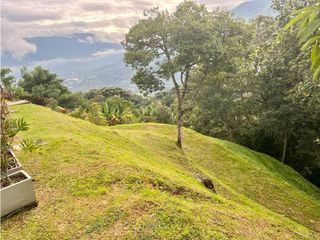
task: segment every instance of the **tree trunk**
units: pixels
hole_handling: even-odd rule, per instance
[[[180,97],[178,97],[178,107],[177,111],[178,115],[177,120],[177,129],[178,133],[177,140],[177,145],[181,150],[182,148],[182,132],[183,118],[182,105],[182,101]]]
[[[177,128],[178,132],[177,145],[181,150],[182,148],[182,126],[183,118],[181,113],[178,113]]]
[[[234,132],[233,128],[229,128],[229,140],[233,142],[234,142]]]
[[[285,130],[284,137],[283,151],[282,154],[281,162],[285,162],[286,155],[287,149],[287,145],[288,139],[287,130]]]
[[[1,158],[1,174],[2,179],[1,179],[3,187],[8,186],[10,184],[10,180],[8,176],[8,159],[6,155],[7,150],[1,149],[1,150],[5,152],[3,153],[2,151]]]

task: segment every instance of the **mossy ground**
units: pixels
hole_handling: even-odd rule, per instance
[[[320,239],[320,191],[290,168],[267,156],[232,143],[204,136],[188,129],[183,129],[184,143],[184,151],[179,150],[175,145],[176,130],[175,126],[159,124],[138,124],[109,127],[99,126],[55,112],[43,107],[28,104],[14,107],[16,111],[13,117],[23,117],[30,125],[29,131],[19,134],[19,138],[41,139],[48,143],[41,149],[41,154],[19,152],[18,156],[26,169],[35,180],[35,189],[39,206],[29,211],[22,212],[3,222],[1,230],[3,239],[42,239],[217,239]],[[194,176],[198,172],[213,179],[218,193],[216,194],[205,188]]]

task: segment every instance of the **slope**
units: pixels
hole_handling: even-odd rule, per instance
[[[70,117],[39,106],[29,104],[15,107],[15,117],[23,116],[30,125],[30,130],[21,134],[18,138],[40,138],[48,143],[43,148],[41,154],[20,153],[18,154],[26,169],[34,177],[36,193],[39,204],[37,208],[16,215],[2,224],[2,232],[4,239],[320,239],[320,193],[318,189],[306,181],[297,173],[272,158],[232,143],[204,136],[188,129],[184,129],[185,148],[183,152],[175,147],[175,126],[159,124],[138,124],[109,127],[96,126],[88,122]],[[204,187],[194,176],[197,172],[209,176],[214,180],[218,194],[215,194]]]

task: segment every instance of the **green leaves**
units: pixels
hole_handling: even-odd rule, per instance
[[[10,138],[14,138],[20,130],[21,131],[27,131],[29,127],[27,122],[22,118],[20,119],[8,119],[9,123],[9,127],[6,129],[6,133]]]
[[[18,119],[13,119],[9,118],[10,111],[9,110],[3,89],[1,86],[0,93],[0,103],[1,101],[0,108],[1,124],[0,128],[1,136],[0,135],[1,143],[1,147],[0,145],[1,153],[1,180],[3,180],[5,185],[9,184],[8,171],[8,157],[7,152],[8,152],[15,137],[19,131],[24,131],[28,130],[28,125],[26,121],[22,118]]]
[[[107,119],[111,119],[113,116],[117,116],[119,117],[122,113],[124,111],[121,111],[120,106],[116,104],[109,104],[106,102],[105,102],[102,112]]]
[[[11,75],[10,75],[12,71],[10,70],[12,69],[6,68],[1,68],[1,83],[4,87],[7,90],[11,90],[12,86],[13,82],[14,84],[15,78],[15,77]]]
[[[199,67],[203,70],[212,66],[214,62],[218,62],[217,59],[221,45],[214,40],[217,36],[221,40],[220,27],[217,25],[215,30],[214,22],[219,20],[221,16],[227,16],[225,12],[221,11],[211,14],[204,5],[199,4],[189,1],[185,1],[178,6],[175,12],[171,14],[166,11],[161,11],[158,9],[153,9],[145,12],[145,19],[141,20],[130,29],[123,42],[125,49],[125,62],[135,69],[136,73],[132,80],[144,93],[149,93],[163,89],[164,82],[172,77],[172,80],[176,74],[186,76],[186,73],[190,74],[192,68]],[[185,80],[182,79],[181,84]]]
[[[40,102],[44,105],[50,98],[57,100],[64,94],[71,94],[66,87],[61,84],[63,80],[59,78],[56,74],[52,73],[48,70],[43,68],[40,66],[36,66],[32,71],[28,72],[26,68],[22,68],[22,78],[19,82],[19,86],[23,88],[24,91],[32,96],[31,101],[38,104]]]
[[[102,114],[103,114],[105,118],[106,124],[111,125],[121,124],[126,123],[131,123],[135,121],[136,119],[136,113],[133,104],[129,101],[119,96],[114,96],[107,98],[103,104],[102,105]]]
[[[17,131],[24,131],[28,130],[29,127],[27,122],[22,118],[18,119],[15,119],[14,122],[14,127],[15,127]]]
[[[142,92],[147,94],[156,91],[162,90],[164,89],[164,85],[163,81],[159,78],[158,78],[156,73],[151,71],[144,68],[141,68],[137,70],[136,73],[132,79],[132,82],[135,83]]]
[[[286,30],[299,22],[298,36],[300,40],[303,44],[302,49],[307,50],[310,46],[311,50],[311,62],[312,60],[311,70],[313,71],[315,80],[319,78],[320,72],[320,0],[318,3],[312,6],[307,6],[300,10],[295,12],[294,15],[297,15],[293,19],[289,21],[285,27]]]
[[[21,146],[23,151],[28,152],[30,152],[39,151],[41,147],[40,144],[38,144],[36,140],[26,139],[25,139],[20,143],[20,147]]]

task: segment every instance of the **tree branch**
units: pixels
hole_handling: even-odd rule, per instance
[[[182,102],[181,101],[180,89],[179,85],[176,80],[175,76],[173,72],[171,72],[171,77],[174,84],[174,85],[176,92],[178,103]],[[171,62],[171,58],[167,47],[166,44],[166,43],[163,37],[161,35],[160,37],[162,38],[163,44],[164,52],[169,63],[172,64]]]
[[[190,111],[193,107],[195,101],[199,93],[200,89],[200,87],[203,81],[207,78],[209,71],[208,67],[207,67],[203,76],[198,82],[197,87],[195,94],[194,94],[190,104],[189,105],[189,106],[184,109],[183,108],[183,112]]]

